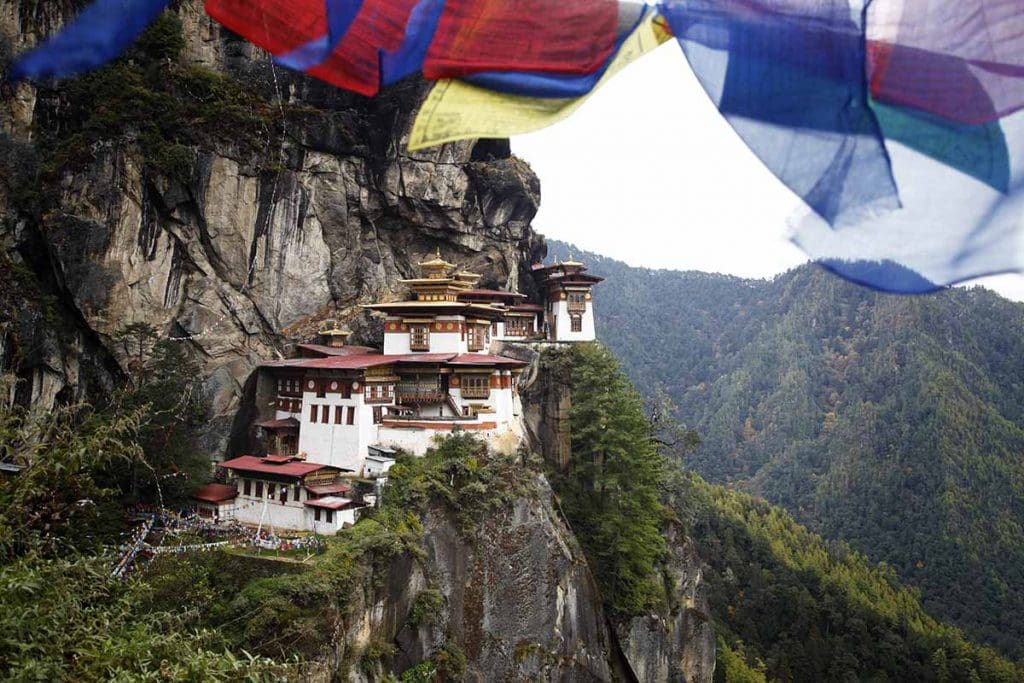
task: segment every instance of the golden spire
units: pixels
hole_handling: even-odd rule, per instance
[[[577,266],[581,267],[585,264],[575,261],[573,258],[572,252],[569,252],[568,259],[560,264],[566,266]]]
[[[418,263],[419,267],[424,271],[424,275],[430,279],[443,279],[447,277],[449,271],[456,267],[455,265],[444,260],[441,256],[439,247],[437,249],[434,258]]]

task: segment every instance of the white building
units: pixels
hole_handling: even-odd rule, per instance
[[[233,519],[235,508],[235,499],[239,496],[235,486],[217,483],[210,483],[200,487],[192,494],[192,498],[195,502],[196,512],[201,517],[215,521],[228,520]]]
[[[481,276],[462,271],[438,255],[420,264],[421,277],[403,280],[411,294],[404,300],[366,306],[384,315],[383,350],[345,345],[347,334],[332,320],[321,329],[322,343],[296,345],[298,357],[265,363],[258,374],[256,401],[261,413],[255,424],[265,440],[267,453],[343,470],[358,476],[379,476],[387,470],[384,461],[369,459],[372,445],[422,456],[436,437],[459,429],[475,433],[492,442],[515,443],[521,436],[521,402],[518,392],[518,377],[526,362],[491,353],[492,342],[547,339],[561,342],[589,341],[595,338],[591,288],[603,279],[586,273],[583,264],[570,260],[550,266],[535,266],[533,272],[544,294],[544,305],[524,303],[524,294],[476,287]],[[283,501],[279,516],[304,514],[305,500]],[[335,519],[337,510],[319,504],[312,506]]]
[[[592,289],[594,285],[602,282],[603,278],[587,274],[584,264],[574,261],[570,260],[549,266],[537,265],[533,268],[534,277],[545,293],[544,323],[549,341],[566,342],[587,342],[596,340]]]
[[[345,333],[332,324],[322,331],[324,344],[301,344],[297,348],[302,357],[265,363],[258,378],[257,401],[262,413],[256,424],[264,436],[268,453],[290,455],[363,474],[372,443],[422,456],[436,436],[458,429],[476,432],[484,438],[519,437],[521,405],[517,389],[518,375],[526,363],[488,352],[495,334],[506,335],[506,319],[530,320],[511,324],[512,337],[521,338],[520,330],[536,331],[540,306],[520,304],[523,294],[473,288],[480,276],[462,271],[438,256],[420,264],[423,277],[404,281],[412,291],[409,300],[367,306],[385,314],[383,353],[364,347],[345,347]]]
[[[334,534],[346,524],[355,524],[360,506],[352,499],[343,496],[352,492],[351,484],[340,480],[341,469],[332,466],[311,462],[305,462],[296,457],[276,456],[258,457],[246,455],[226,461],[220,465],[231,473],[230,487],[234,489],[233,519],[268,531],[287,530],[302,530],[325,534]]]

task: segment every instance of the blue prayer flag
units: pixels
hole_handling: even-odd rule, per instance
[[[129,46],[165,9],[170,0],[95,0],[56,35],[17,60],[10,71],[10,79],[15,81],[25,79],[63,78],[83,73],[99,67],[119,57]]]

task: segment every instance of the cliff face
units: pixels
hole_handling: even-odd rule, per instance
[[[440,649],[451,645],[466,656],[465,681],[612,681],[611,646],[597,591],[586,562],[552,504],[550,489],[542,477],[538,479],[537,494],[519,498],[511,508],[479,521],[468,536],[440,507],[429,511],[423,518],[422,557],[405,555],[393,560],[379,585],[365,594],[350,613],[339,659],[349,661],[348,674],[351,680],[374,680],[389,671],[400,673],[434,655]],[[417,621],[410,616],[418,595],[430,589],[440,596],[436,608]],[[371,673],[364,664],[368,646],[381,642],[394,644],[394,648]]]
[[[101,99],[79,109],[73,82],[39,90],[25,84],[3,94],[3,146],[9,153],[0,186],[1,236],[9,257],[3,266],[25,281],[4,291],[0,370],[18,375],[18,401],[44,410],[60,400],[98,399],[121,372],[125,359],[113,338],[127,323],[151,323],[159,333],[189,345],[203,358],[212,408],[208,442],[213,453],[224,451],[248,375],[260,360],[276,357],[288,339],[307,339],[321,317],[348,319],[357,331],[372,331],[359,305],[394,296],[397,280],[413,275],[416,261],[438,248],[446,258],[485,275],[485,284],[518,287],[524,265],[543,246],[529,226],[539,200],[539,183],[527,166],[496,145],[457,143],[413,155],[404,153],[405,138],[425,86],[411,81],[371,100],[345,94],[296,74],[273,68],[262,53],[227,33],[204,16],[198,1],[185,1],[177,9],[183,43],[171,80],[173,100],[202,112],[213,96],[195,95],[196,87],[219,76],[252,99],[233,101],[208,117],[207,129],[235,115],[259,123],[253,129],[193,135],[183,143],[149,139],[146,124],[117,116],[100,135],[93,132]],[[77,3],[15,1],[0,9],[0,30],[7,54],[16,53],[58,28]],[[34,164],[39,169],[35,205],[25,202],[15,180]],[[57,156],[82,139],[71,162]],[[155,164],[153,149],[168,155]]]
[[[662,567],[669,603],[667,613],[639,616],[626,621],[606,619],[605,624],[620,666],[629,680],[687,682],[712,681],[715,668],[715,641],[703,578],[704,562],[698,555],[691,539],[680,533],[674,525],[668,524],[664,530],[670,552]],[[564,471],[571,465],[572,439],[570,412],[572,408],[571,359],[565,348],[553,347],[539,353],[522,345],[510,345],[502,352],[532,362],[521,381],[525,423],[531,448],[543,456],[549,467]]]

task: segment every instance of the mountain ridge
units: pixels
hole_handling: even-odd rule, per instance
[[[608,280],[594,293],[599,338],[619,356],[633,381],[648,396],[660,385],[678,405],[680,418],[699,431],[703,444],[686,464],[710,482],[737,487],[785,507],[802,523],[827,538],[844,540],[874,560],[892,564],[902,580],[921,589],[926,608],[962,627],[972,637],[1019,658],[1022,654],[1024,586],[1024,474],[1019,455],[1024,449],[1024,306],[980,287],[954,289],[923,297],[899,297],[862,289],[808,264],[767,280],[635,268],[550,240],[549,254],[562,259],[570,252]]]

